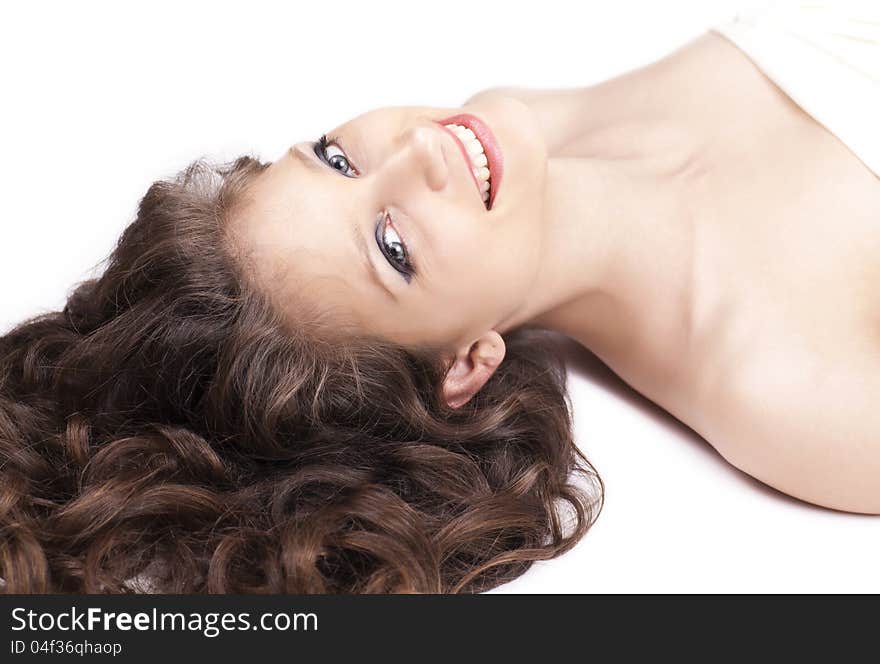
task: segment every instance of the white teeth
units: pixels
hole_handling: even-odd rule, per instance
[[[482,145],[472,130],[457,124],[447,124],[446,127],[452,131],[461,142],[465,148],[469,156],[472,166],[472,171],[478,184],[479,190],[484,201],[488,201],[490,194],[490,188],[491,174],[488,164],[488,160],[486,156]]]

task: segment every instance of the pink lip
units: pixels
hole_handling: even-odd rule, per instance
[[[455,139],[465,157],[468,169],[479,191],[479,185],[473,173],[470,158],[464,146],[455,134],[443,125],[450,124],[457,124],[472,130],[484,148],[490,172],[490,196],[487,207],[491,210],[498,192],[503,172],[503,156],[496,139],[486,124],[477,117],[471,114],[459,114],[436,122]]]

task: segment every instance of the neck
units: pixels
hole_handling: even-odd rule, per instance
[[[504,323],[505,330],[521,325],[542,327],[568,335],[619,369],[621,362],[643,363],[649,356],[659,360],[686,336],[690,301],[690,273],[693,257],[693,231],[676,172],[668,160],[645,154],[629,155],[625,158],[588,157],[555,157],[548,160],[543,226],[542,268],[521,309]],[[643,144],[635,137],[632,145]]]

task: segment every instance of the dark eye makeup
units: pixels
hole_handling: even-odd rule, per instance
[[[393,221],[388,211],[383,211],[378,218],[375,230],[377,244],[388,262],[392,267],[403,275],[408,284],[416,272],[405,245],[394,227]],[[389,235],[394,239],[387,241]]]
[[[340,172],[348,177],[355,177],[361,173],[353,166],[345,153],[342,149],[337,138],[329,137],[324,133],[314,145],[314,151],[317,157],[329,167]]]

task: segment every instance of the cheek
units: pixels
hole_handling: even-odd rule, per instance
[[[437,265],[438,276],[442,275],[442,279],[448,284],[457,283],[467,283],[488,271],[491,264],[493,244],[492,238],[483,233],[474,232],[474,220],[469,220],[470,226],[461,227],[449,226],[447,232],[441,234],[441,240],[433,246],[433,257]]]
[[[497,283],[517,282],[522,268],[529,271],[537,255],[535,224],[511,217],[491,219],[470,214],[443,218],[437,228],[445,229],[431,245],[432,271],[435,277],[444,281],[439,285],[445,290],[457,290],[482,291],[495,289]]]
[[[433,306],[445,308],[451,314],[450,306],[455,308],[470,319],[484,307],[505,307],[530,281],[535,269],[540,247],[535,236],[538,224],[521,214],[498,216],[475,214],[471,210],[447,209],[438,214],[436,210],[424,223],[431,232],[423,239],[428,242],[426,271],[430,273]]]
[[[461,242],[448,248],[444,258],[448,266],[442,290],[445,305],[457,311],[455,318],[473,320],[484,314],[493,314],[498,308],[508,306],[511,295],[521,289],[521,277],[516,248],[505,244],[502,238],[487,238],[483,236],[468,242]]]

